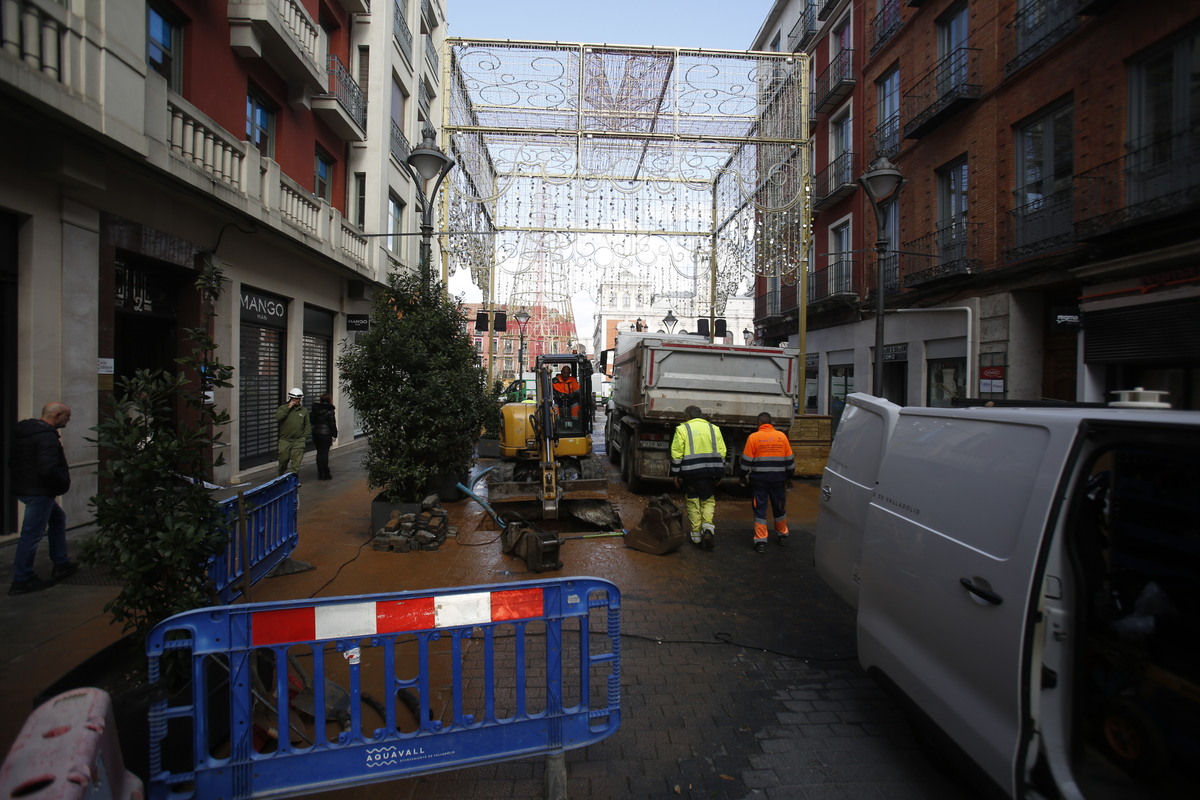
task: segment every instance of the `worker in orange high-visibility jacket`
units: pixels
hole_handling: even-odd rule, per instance
[[[753,542],[756,552],[765,552],[768,536],[766,524],[767,508],[769,503],[774,520],[774,526],[780,545],[786,545],[789,534],[786,513],[786,495],[788,484],[794,472],[794,457],[787,435],[773,428],[770,413],[763,412],[758,415],[758,430],[749,436],[744,447],[739,468],[748,478],[752,491],[752,501],[754,520],[754,535]]]
[[[570,366],[564,366],[559,375],[555,377],[552,385],[557,405],[563,409],[564,415],[568,415],[574,419],[578,419],[580,414],[580,385],[577,379],[573,377]]]

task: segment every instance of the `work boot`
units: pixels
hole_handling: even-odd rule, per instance
[[[766,551],[766,541],[757,541],[754,545],[755,551],[760,554],[765,553]]]
[[[79,570],[79,566],[76,562],[70,561],[60,564],[54,564],[52,571],[52,578],[56,581],[63,580],[75,574]]]
[[[778,544],[781,546],[787,546],[788,544],[789,534],[783,534],[778,536]]]
[[[692,528],[689,534],[692,543],[698,546],[702,546],[702,530]]]
[[[35,592],[50,588],[55,585],[55,581],[51,580],[44,580],[35,575],[31,578],[23,581],[13,581],[8,592],[9,595],[18,595]]]
[[[709,525],[705,525],[702,530],[701,537],[703,549],[711,551],[715,548],[715,542],[714,535],[715,531],[713,527]]]

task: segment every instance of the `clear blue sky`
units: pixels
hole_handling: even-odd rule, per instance
[[[453,37],[665,46],[669,47],[747,50],[773,3],[771,0],[507,0],[445,0],[449,36]]]

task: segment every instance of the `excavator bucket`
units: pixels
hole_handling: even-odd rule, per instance
[[[626,530],[624,540],[627,547],[651,554],[660,555],[668,554],[680,548],[686,539],[682,512],[666,494],[653,497],[637,525]]]

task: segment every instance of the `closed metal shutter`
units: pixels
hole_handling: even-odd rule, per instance
[[[1089,311],[1084,308],[1082,316],[1085,362],[1090,363],[1200,363],[1200,299],[1188,299],[1171,302],[1149,303],[1115,309]]]
[[[241,337],[239,383],[239,465],[243,469],[271,462],[277,459],[277,426],[275,420],[276,409],[282,403],[284,394],[282,364],[284,330],[241,324]]]

